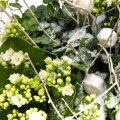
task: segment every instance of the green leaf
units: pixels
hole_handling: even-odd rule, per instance
[[[82,71],[86,71],[87,67],[87,66],[83,64],[74,63],[71,65],[78,69]]]
[[[47,4],[54,1],[55,0],[43,0],[43,3]]]
[[[51,5],[53,4],[48,4],[47,7],[48,12],[49,10],[49,14],[53,14],[54,10],[53,6]]]
[[[44,59],[48,56],[52,57],[56,57],[55,56],[47,51],[40,48],[37,48],[33,47],[27,42],[21,39],[17,38],[10,38],[1,46],[0,51],[1,52],[3,52],[10,48],[12,48],[17,51],[22,50],[23,52],[27,52],[29,55],[34,65],[37,65],[39,68],[40,69],[44,68],[45,62],[44,64]],[[2,89],[7,82],[7,80],[10,74],[15,73],[13,72],[18,72],[18,70],[15,70],[9,67],[8,68],[4,68],[4,67],[0,65],[0,89]]]
[[[5,8],[6,8],[8,1],[9,0],[5,1],[0,1],[0,4]],[[2,12],[1,8],[0,7],[0,12]]]
[[[50,38],[49,38],[45,35],[41,35],[43,36],[39,37],[36,39],[35,40],[36,43],[46,44],[50,44],[51,42]]]
[[[9,3],[10,6],[13,7],[20,9],[23,7],[18,3]]]

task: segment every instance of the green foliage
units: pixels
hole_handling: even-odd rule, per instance
[[[30,45],[25,36],[24,36],[19,28],[14,29],[14,25],[12,26],[6,27],[5,31],[7,38],[6,42],[0,47],[0,53],[5,51],[10,48],[12,48],[16,51],[21,50],[28,53],[39,74],[40,78],[45,84],[55,105],[60,113],[65,117],[71,116],[72,114],[68,108],[65,103],[66,102],[73,112],[78,113],[82,108],[86,108],[89,104],[95,100],[95,95],[86,96],[86,94],[84,91],[83,80],[86,75],[86,70],[90,67],[89,73],[94,73],[100,75],[105,82],[105,88],[110,87],[111,85],[109,79],[113,78],[114,83],[114,76],[111,70],[109,70],[113,63],[118,81],[120,80],[120,60],[119,49],[116,50],[116,46],[109,49],[105,48],[106,51],[110,52],[112,59],[112,63],[108,65],[109,61],[106,55],[103,50],[98,57],[97,54],[100,49],[98,42],[96,38],[97,34],[94,34],[95,22],[98,26],[98,29],[96,29],[96,33],[104,27],[115,27],[116,31],[120,32],[116,28],[117,26],[116,21],[118,18],[118,8],[115,6],[117,5],[114,1],[109,7],[106,0],[101,1],[99,0],[95,0],[94,8],[92,12],[93,16],[86,15],[86,16],[78,14],[75,9],[65,3],[61,7],[58,0],[43,0],[43,4],[37,7],[32,5],[30,8],[33,12],[38,20],[40,24],[36,21],[28,8],[23,14],[22,12],[22,17],[15,15],[16,18],[24,29],[39,47],[39,48],[34,47]],[[103,102],[101,105],[97,103],[86,110],[79,115],[78,114],[78,119],[84,119],[82,120],[92,119],[96,120],[99,115],[99,109],[103,106],[107,108],[105,112],[103,109],[103,113],[106,112],[108,117],[105,119],[114,120],[115,112],[119,111],[119,103],[120,101],[117,96],[117,86],[110,95],[109,93],[106,98],[102,98]],[[9,65],[4,67],[0,64],[0,89],[2,94],[5,85],[9,82],[8,79],[10,74],[17,73],[23,74],[31,78],[35,79],[29,83],[32,90],[32,94],[36,94],[40,82],[39,78],[35,76],[35,72],[32,67],[28,65],[30,63],[26,63],[26,67],[21,66],[17,68],[13,68],[13,66]],[[61,120],[51,105],[48,98],[47,101],[41,104],[35,102],[31,102],[19,109],[16,107],[10,107],[6,110],[0,111],[1,116],[0,117],[1,120],[7,120],[6,114],[12,113],[13,108],[19,110],[18,113],[25,113],[28,108],[38,106],[38,108],[46,112],[49,120]],[[10,7],[14,10],[21,10],[22,6],[18,2],[20,0],[15,0],[15,3],[9,3]],[[68,59],[67,63],[63,60],[63,56],[69,56],[71,59]],[[1,1],[3,6],[6,8],[6,3]],[[70,92],[71,89],[71,93],[66,96],[66,91]],[[79,19],[79,25],[74,21]],[[38,96],[33,99],[39,100]],[[68,65],[71,60],[72,59],[72,64]],[[44,28],[48,35],[43,31]],[[95,21],[93,21],[93,17],[95,17]],[[71,47],[67,44],[70,43]],[[93,61],[95,62],[90,66]],[[42,90],[38,93],[41,94]],[[16,30],[19,35],[16,34]],[[52,38],[55,42],[50,39]],[[102,119],[104,120],[106,116]],[[10,24],[12,25],[12,21]]]
[[[0,4],[5,8],[7,7],[8,0],[3,1],[5,0],[0,0]],[[1,8],[0,7],[0,12],[2,12]]]
[[[23,7],[18,3],[9,3],[10,6],[16,8],[21,9]]]
[[[9,38],[3,45],[0,49],[0,52],[3,52],[9,48],[12,48],[17,51],[19,50],[23,50],[23,51],[28,53],[33,63],[41,68],[43,68],[45,63],[44,62],[43,60],[48,56],[55,57],[55,56],[51,54],[47,51],[40,48],[39,49],[37,48],[33,48],[30,44],[23,40],[18,38]],[[6,83],[8,81],[6,81],[9,75],[10,74],[17,70],[12,69],[8,67],[9,68],[5,68],[2,66],[0,66],[1,75],[0,76],[0,82],[1,80],[0,88],[2,89]],[[21,69],[20,71],[22,72]]]

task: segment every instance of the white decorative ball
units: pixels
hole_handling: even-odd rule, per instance
[[[115,46],[115,45],[117,41],[117,33],[110,28],[104,28],[98,33],[97,38],[100,44],[104,46],[106,48],[112,47]],[[108,41],[108,39],[109,39],[109,40]]]
[[[92,73],[93,74],[90,74],[86,75],[86,76],[83,81],[83,84],[85,92],[89,94],[94,94],[98,95],[104,91],[104,80],[100,77]]]
[[[90,12],[91,12],[94,7],[94,1],[92,0],[74,0],[73,4],[74,2],[74,4],[83,8]],[[79,9],[79,12],[83,15],[87,14],[86,13],[86,11],[81,9]]]

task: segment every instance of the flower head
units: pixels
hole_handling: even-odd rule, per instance
[[[12,55],[11,60],[11,64],[12,64],[16,66],[20,65],[24,59],[24,57],[25,57],[23,53],[20,52],[16,52]]]
[[[14,52],[14,51],[11,47],[9,50],[5,50],[7,51],[3,54],[2,52],[1,56],[4,61],[9,61]]]
[[[39,73],[39,75],[42,80],[46,80],[47,76],[47,72],[45,70],[41,70]]]
[[[26,104],[27,100],[24,98],[23,98],[21,94],[17,94],[17,95],[11,97],[11,100],[12,104],[17,106],[18,108],[21,107],[21,106]]]
[[[68,84],[70,85],[67,85],[63,87],[62,88],[62,94],[63,96],[67,95],[68,96],[72,96],[73,92],[74,93],[72,84]]]
[[[46,120],[46,114],[44,113],[43,115],[42,111],[38,111],[40,112],[32,112],[29,116],[29,120],[35,120],[33,119],[38,120]]]
[[[12,73],[8,79],[11,83],[16,84],[18,79],[20,76],[20,74],[18,73],[14,73],[13,75]]]
[[[70,58],[66,56],[63,56],[62,59],[67,62],[69,63],[67,64],[72,64],[73,62],[74,61]]]

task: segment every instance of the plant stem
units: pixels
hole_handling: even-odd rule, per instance
[[[36,69],[29,56],[28,54],[28,60],[29,60],[31,65],[39,79],[42,84],[47,95],[50,103],[51,103],[52,106],[55,110],[58,115],[61,119],[62,120],[64,120],[63,116],[62,116],[56,107],[50,96],[50,95],[47,89],[45,84],[41,78],[41,76],[39,76],[39,74]]]
[[[67,46],[68,47],[77,55],[75,56],[79,56],[78,57],[82,63],[84,63],[86,66],[86,63],[82,58],[77,50],[73,47],[71,43],[68,43]]]
[[[25,4],[31,13],[32,15],[35,19],[37,23],[45,34],[54,42],[56,43],[57,42],[50,37],[50,36],[41,25],[37,18],[33,12],[30,8],[26,1],[24,0],[23,0]]]
[[[71,6],[72,7],[73,7],[77,9],[81,9],[87,12],[92,19],[96,27],[97,29],[98,27],[98,26],[96,22],[95,17],[90,13],[92,12],[90,12],[86,9],[81,6],[78,6],[67,0],[62,0]],[[93,31],[96,33],[97,33],[97,31]]]
[[[109,92],[112,88],[116,86],[116,81],[112,86],[101,95],[98,97],[90,104],[83,110],[82,110],[79,112],[73,115],[71,118],[72,119],[76,116],[80,115],[82,112],[88,109],[93,105],[100,99]]]
[[[22,26],[20,29],[23,33],[28,39],[32,45],[38,48],[39,48],[37,45],[31,38],[23,29]],[[11,10],[10,8],[10,10],[14,18],[14,20],[11,16],[5,9],[2,5],[1,3],[0,6],[0,7],[10,19],[11,21],[15,20],[19,25],[19,21],[18,23],[17,18],[16,20]]]
[[[64,102],[66,106],[70,111],[73,115],[75,114],[71,109],[68,104],[64,99],[65,98],[61,98],[63,102]],[[78,120],[77,116],[74,117]]]

